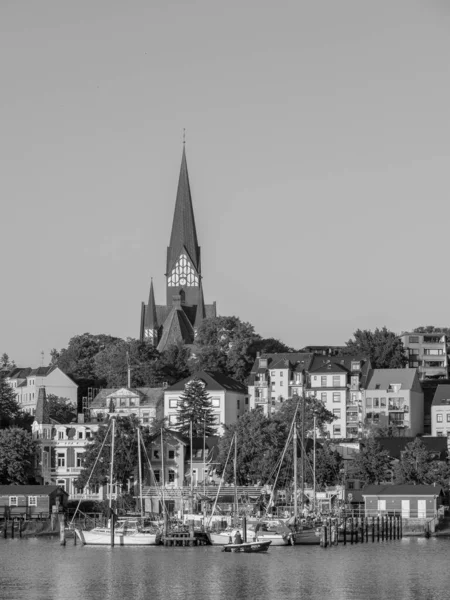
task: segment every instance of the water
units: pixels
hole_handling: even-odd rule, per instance
[[[408,538],[397,541],[342,546],[326,549],[314,546],[272,548],[265,554],[244,554],[222,553],[220,547],[178,548],[102,548],[75,546],[69,539],[66,547],[60,547],[58,539],[40,539],[26,540],[0,540],[0,600],[182,600],[228,600],[236,598],[247,600],[300,598],[304,600],[448,600],[450,579],[447,568],[450,555],[450,540],[440,539]]]

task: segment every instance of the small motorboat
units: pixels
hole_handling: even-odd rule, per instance
[[[236,544],[234,543],[229,543],[223,546],[222,551],[227,552],[242,552],[247,553],[262,552],[266,552],[271,544],[271,540],[267,541],[262,541],[244,542]]]

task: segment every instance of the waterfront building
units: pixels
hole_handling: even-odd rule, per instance
[[[150,341],[160,352],[172,345],[180,344],[192,345],[198,328],[205,318],[216,317],[216,303],[206,304],[204,300],[201,264],[201,251],[198,241],[189,180],[185,149],[183,146],[183,151],[171,234],[167,254],[165,277],[166,277],[166,304],[157,306],[155,299],[153,281],[151,281],[148,303],[141,304],[140,340]]]
[[[449,378],[448,341],[446,335],[438,332],[428,333],[413,333],[404,332],[399,336],[403,344],[407,354],[409,367],[413,369],[418,369],[420,379],[435,378]]]
[[[203,382],[210,399],[218,434],[221,436],[224,430],[223,426],[232,424],[242,415],[249,410],[249,398],[246,386],[221,373],[209,371],[200,371],[186,378],[169,387],[164,390],[164,416],[168,418],[168,424],[170,428],[176,428],[178,421],[178,406],[181,400],[186,384],[193,379],[197,379]]]
[[[439,507],[443,504],[444,494],[440,485],[425,485],[403,484],[392,485],[390,484],[379,485],[372,484],[365,487],[362,493],[365,505],[365,515],[369,517],[400,515],[404,519],[421,519],[425,522],[434,519],[437,515]]]
[[[38,518],[42,519],[47,518],[51,515],[53,507],[57,505],[64,507],[67,505],[68,495],[61,487],[54,485],[0,485],[0,514],[9,519],[17,517],[26,518]]]
[[[38,392],[41,387],[45,387],[47,395],[51,394],[65,400],[73,405],[76,411],[77,403],[77,393],[78,387],[76,383],[58,367],[52,366],[33,368],[14,368],[6,378],[6,382],[13,388],[16,394],[16,399],[23,411],[33,415],[35,414],[38,396]]]
[[[151,423],[153,419],[159,419],[163,417],[164,393],[165,388],[141,387],[134,388],[128,387],[120,388],[106,388],[99,391],[88,408],[91,417],[96,419],[101,422],[105,420],[111,406],[119,416],[126,416],[135,415],[143,426],[147,426]]]
[[[450,440],[450,385],[438,385],[434,395],[431,407],[431,436],[448,437]]]
[[[424,432],[424,394],[418,376],[417,369],[401,368],[397,369],[375,369],[371,372],[366,386],[363,416],[366,425],[378,425],[386,427],[395,427],[402,430],[405,436],[415,436]]]

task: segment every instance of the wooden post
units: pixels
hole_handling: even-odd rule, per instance
[[[353,515],[350,519],[350,542],[352,546],[354,542],[354,524]]]
[[[243,535],[243,540],[245,544],[247,541],[247,524],[246,517],[244,514],[242,521]]]
[[[7,539],[7,532],[8,522],[5,516],[4,525],[4,529],[3,534],[4,532],[4,538]]]
[[[375,519],[372,515],[372,542],[376,541],[375,540]]]
[[[22,538],[22,518],[20,518],[19,521],[18,532],[19,530],[19,538]]]
[[[369,528],[368,517],[365,517],[365,521],[366,537],[366,544],[369,540]]]
[[[377,541],[379,541],[380,537],[380,518],[381,517],[377,516]]]
[[[14,519],[12,519],[11,522],[11,539],[14,539]]]
[[[114,535],[115,525],[115,514],[112,508],[110,510],[110,532],[111,534],[110,539],[110,543],[111,547],[114,547],[115,541]],[[112,484],[111,486],[111,491],[112,489]]]
[[[60,537],[60,545],[64,546],[66,545],[65,530],[65,516],[63,513],[59,513],[58,516],[59,523]]]
[[[358,521],[359,521],[358,517],[356,517],[356,521],[355,534],[355,543],[358,543],[358,529],[359,525]]]
[[[74,546],[78,545],[77,544],[77,535],[75,526],[74,525],[73,532]]]
[[[326,548],[327,548],[328,543],[327,540],[327,527],[325,524],[322,529],[323,529],[323,547]]]
[[[344,521],[343,526],[344,524],[343,531],[343,536],[344,540],[343,541],[344,545],[346,545],[347,539],[346,540],[347,534],[347,517],[344,517]]]

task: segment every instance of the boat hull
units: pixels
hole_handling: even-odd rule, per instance
[[[266,552],[271,545],[271,541],[267,541],[263,542],[255,541],[257,542],[247,542],[240,544],[227,544],[223,546],[223,551],[226,552],[243,553],[247,553]]]
[[[156,534],[135,531],[123,533],[117,532],[114,536],[114,546],[152,546],[159,545],[160,541],[160,534],[156,533]],[[84,545],[92,545],[107,546],[111,545],[111,532],[106,529],[95,529],[87,531],[76,529],[75,531],[77,536]]]

